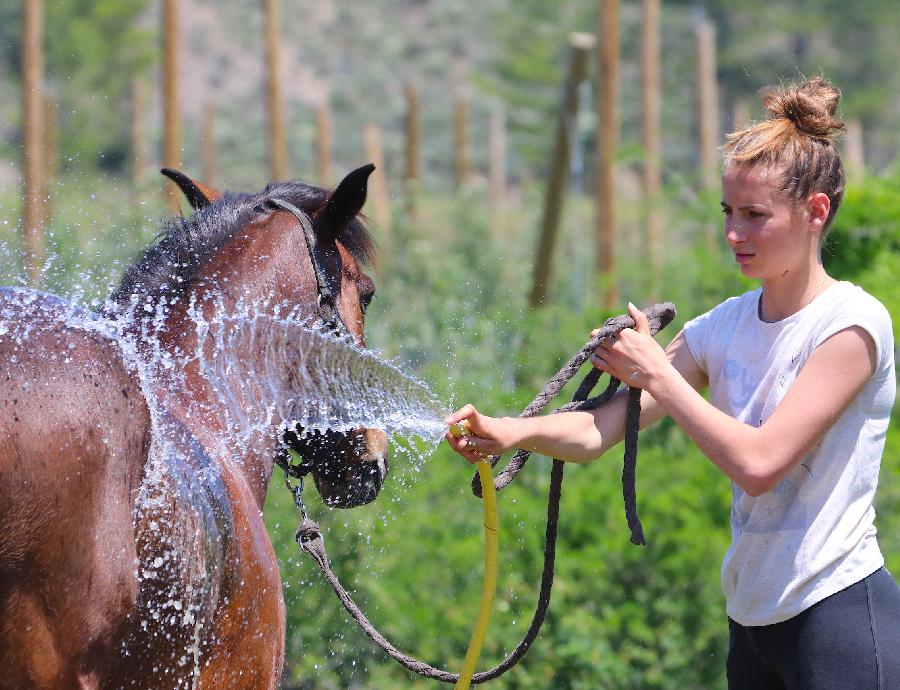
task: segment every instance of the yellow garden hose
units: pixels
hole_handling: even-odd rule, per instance
[[[496,588],[499,562],[499,525],[495,487],[490,465],[482,459],[476,466],[482,485],[485,544],[484,575],[481,602],[464,662],[463,668],[455,685],[455,690],[468,690],[481,652],[492,610]],[[451,433],[458,436],[469,435],[468,425],[464,422],[451,426]]]

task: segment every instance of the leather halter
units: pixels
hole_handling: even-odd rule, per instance
[[[336,295],[329,284],[327,275],[320,259],[319,247],[313,227],[308,214],[296,206],[280,198],[269,198],[272,204],[296,217],[302,229],[306,245],[315,274],[318,295],[317,306],[317,315],[324,325],[337,336],[353,340],[353,337],[343,320],[337,308]]]

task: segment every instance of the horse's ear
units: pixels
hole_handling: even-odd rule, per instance
[[[375,169],[374,164],[367,164],[349,173],[339,184],[329,197],[326,203],[315,219],[317,228],[336,237],[361,210],[365,202],[367,194],[367,181],[369,176]]]
[[[160,172],[165,176],[171,179],[179,188],[185,196],[192,207],[196,210],[203,208],[224,195],[220,192],[188,177],[179,171],[168,168],[162,168]]]

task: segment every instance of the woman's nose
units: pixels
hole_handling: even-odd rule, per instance
[[[735,243],[745,242],[747,233],[745,228],[738,222],[730,218],[726,218],[725,223],[725,234],[728,241]]]

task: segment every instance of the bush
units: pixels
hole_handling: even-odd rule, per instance
[[[836,217],[823,249],[823,257],[826,267],[834,277],[854,281],[864,272],[875,264],[880,255],[900,251],[900,196],[897,191],[900,180],[900,172],[887,177],[868,177],[861,184],[847,188],[843,203]]]

